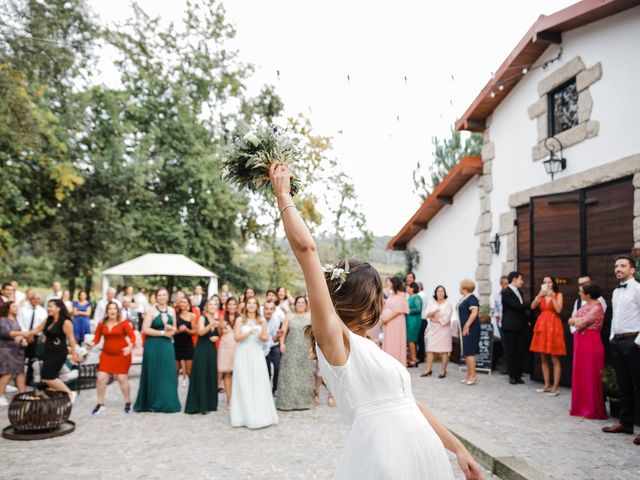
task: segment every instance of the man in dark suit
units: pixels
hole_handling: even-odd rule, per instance
[[[527,312],[529,309],[529,304],[525,303],[521,289],[524,283],[523,277],[520,272],[511,272],[508,276],[509,285],[501,292],[503,313],[502,316],[502,327],[505,337],[507,364],[509,379],[510,384],[523,384],[522,376],[524,360],[527,350],[527,333],[529,325],[529,318]]]

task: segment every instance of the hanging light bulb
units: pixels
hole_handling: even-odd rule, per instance
[[[528,73],[528,69],[529,68],[525,67],[522,69],[522,73],[523,75]]]
[[[24,204],[26,205],[24,206],[29,206],[30,204],[31,203],[27,200],[25,200]]]
[[[398,115],[397,114],[396,118],[399,123],[400,121],[400,116]]]
[[[11,161],[13,160],[9,159],[6,161],[6,165],[9,166],[11,166],[13,162]]]
[[[207,189],[206,192],[206,194],[210,195],[212,193],[210,189]]]
[[[164,201],[167,202],[169,201],[169,196],[167,195],[164,196]]]
[[[131,202],[128,198],[125,202],[126,205],[130,205],[131,203]]]
[[[92,209],[96,207],[95,203],[91,202],[90,207],[91,209],[92,207]]]
[[[491,91],[490,93],[490,97],[493,98],[495,98],[496,95],[494,91]]]
[[[62,206],[62,205],[59,201],[56,205],[57,208],[61,208]]]
[[[405,74],[404,79],[405,84],[409,83],[408,82],[408,79],[406,75]]]
[[[190,198],[189,203],[191,204],[195,204],[196,202],[194,198]]]
[[[351,75],[347,74],[347,81],[349,85],[350,83],[350,76]]]
[[[504,86],[503,83],[500,83],[498,87],[499,90],[502,91],[504,90]]]

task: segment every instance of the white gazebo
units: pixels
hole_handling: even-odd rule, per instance
[[[182,254],[152,253],[148,253],[103,271],[102,274],[102,290],[104,298],[109,287],[108,276],[175,276],[198,277],[205,277],[209,278],[208,293],[208,297],[218,292],[218,276]]]

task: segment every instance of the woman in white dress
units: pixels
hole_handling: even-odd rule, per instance
[[[311,307],[311,327],[308,333],[317,354],[321,372],[340,409],[354,422],[333,478],[349,480],[357,478],[406,480],[423,479],[445,480],[454,478],[445,447],[455,453],[458,462],[467,479],[482,479],[482,472],[467,450],[433,415],[424,404],[416,401],[412,394],[410,376],[405,368],[364,336],[367,330],[378,322],[382,310],[383,292],[382,283],[376,270],[367,263],[340,261],[338,265],[322,267],[313,238],[294,205],[290,192],[291,174],[286,167],[275,163],[269,170],[286,234],[292,249],[303,271]]]
[[[236,320],[234,328],[234,338],[237,343],[234,362],[230,418],[232,426],[237,427],[243,426],[252,429],[263,428],[279,423],[273,399],[270,381],[265,362],[264,352],[261,343],[267,340],[266,320],[258,316],[259,306],[258,301],[254,296],[246,301],[241,317]]]

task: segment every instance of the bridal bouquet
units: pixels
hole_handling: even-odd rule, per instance
[[[223,160],[224,178],[253,192],[260,193],[270,191],[269,169],[272,164],[278,162],[291,168],[297,161],[298,151],[295,144],[276,128],[259,127],[246,131],[243,136],[238,136],[234,143],[230,148],[227,157]],[[291,192],[294,196],[301,188],[300,181],[292,176],[291,183]]]

